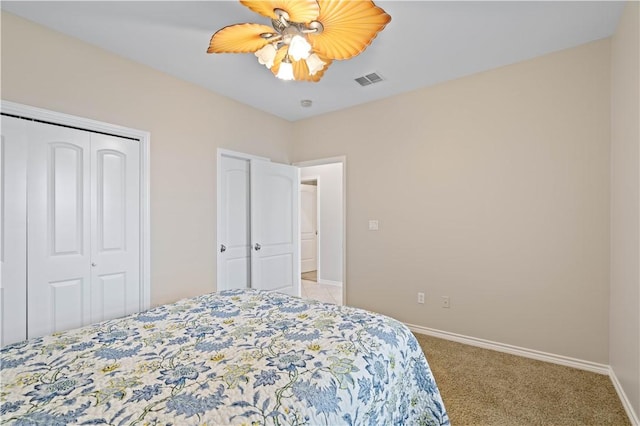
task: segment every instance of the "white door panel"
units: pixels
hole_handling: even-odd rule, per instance
[[[299,197],[299,175],[297,167],[262,161],[251,161],[250,181],[251,185],[251,237],[252,243],[251,270],[252,288],[275,290],[296,296],[300,296],[299,257],[298,237],[299,233],[298,219]]]
[[[92,275],[91,290],[91,294],[92,322],[97,322],[106,319],[122,317],[130,313],[128,307],[131,297],[127,298],[127,290],[128,278],[126,273],[116,273],[112,274]]]
[[[90,174],[90,133],[82,131],[39,123],[30,123],[28,133],[29,143],[28,176],[28,311],[29,337],[40,336],[89,323],[90,317],[90,194],[89,190]],[[71,299],[63,301],[63,295],[68,295]]]
[[[0,347],[26,339],[27,305],[26,277],[27,273],[26,239],[27,191],[27,147],[26,120],[3,116],[1,124],[0,151],[0,214]]]
[[[250,191],[249,166],[249,161],[232,157],[222,156],[220,164],[220,192],[219,197],[222,204],[220,211],[220,226],[218,240],[220,244],[218,248],[218,290],[242,288],[251,288],[250,259],[251,254],[250,245],[250,204],[249,195]]]
[[[224,284],[221,289],[226,289],[249,288],[251,280],[250,273],[250,255],[247,253],[235,259],[230,259],[225,262],[224,279]]]
[[[300,215],[301,221],[300,225],[301,233],[301,273],[317,270],[317,185],[300,184]]]
[[[87,291],[88,284],[83,278],[48,283],[48,293],[50,318],[43,318],[51,321],[47,333],[77,328],[85,323],[85,308],[87,304],[85,298]],[[30,337],[42,335],[42,333],[37,334],[37,329],[29,328]]]
[[[92,248],[91,278],[92,286],[91,322],[96,322],[140,311],[140,260],[139,256],[140,226],[140,208],[139,204],[140,186],[138,166],[139,162],[138,142],[100,134],[91,134],[91,232]]]

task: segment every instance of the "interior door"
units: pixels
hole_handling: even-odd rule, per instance
[[[299,172],[298,168],[289,165],[252,160],[250,164],[251,210],[251,239],[252,243],[251,272],[252,288],[273,290],[296,296],[300,296],[299,239]]]
[[[0,347],[26,339],[27,321],[27,296],[26,279],[27,271],[26,244],[27,174],[27,150],[26,121],[17,118],[2,116],[0,147],[0,186],[1,190],[0,203]]]
[[[40,336],[88,324],[90,320],[90,283],[91,277],[90,220],[90,132],[33,122],[29,124],[28,183],[28,338]]]
[[[139,146],[137,141],[100,134],[92,133],[91,140],[91,323],[139,312],[140,308],[140,203]]]
[[[218,238],[217,286],[218,290],[251,287],[251,266],[250,259],[251,253],[250,242],[250,199],[249,160],[226,156],[221,156],[219,177],[220,181],[218,198],[221,204],[219,221]]]
[[[300,184],[300,214],[301,244],[301,273],[317,270],[317,186],[308,184]]]

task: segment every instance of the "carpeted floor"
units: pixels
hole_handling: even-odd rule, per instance
[[[427,336],[415,334],[425,353],[436,380],[453,426],[536,425],[556,425],[623,426],[631,424],[608,376],[494,351]]]

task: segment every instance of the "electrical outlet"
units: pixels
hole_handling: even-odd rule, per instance
[[[441,303],[442,308],[450,308],[450,300],[449,296],[442,296],[442,305]]]
[[[417,303],[422,304],[426,303],[425,302],[425,293],[421,292],[418,293]]]

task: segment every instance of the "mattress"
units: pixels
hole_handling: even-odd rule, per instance
[[[2,423],[57,425],[77,424],[138,425],[220,425],[235,424],[258,425],[447,425],[449,421],[442,399],[427,361],[415,338],[405,325],[389,317],[350,307],[333,305],[258,290],[230,290],[183,300],[134,315],[11,345],[0,350],[0,418]]]

